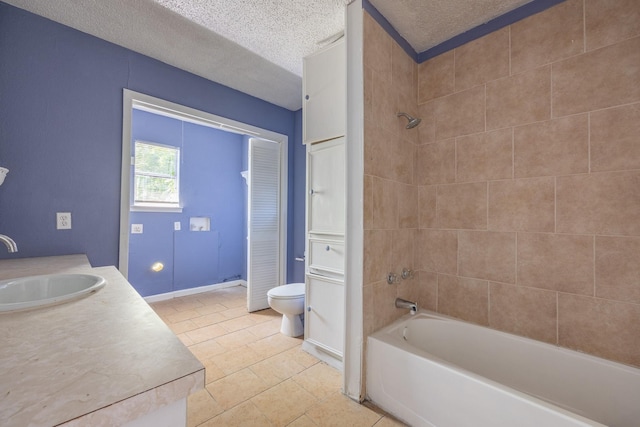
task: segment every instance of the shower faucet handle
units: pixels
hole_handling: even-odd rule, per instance
[[[400,280],[396,273],[392,272],[389,272],[387,276],[387,283],[390,284],[390,285],[399,283],[399,279]]]
[[[410,269],[406,268],[403,268],[401,275],[402,279],[412,279],[414,276],[414,271]]]

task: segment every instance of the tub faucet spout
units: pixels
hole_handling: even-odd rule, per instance
[[[396,298],[395,303],[395,307],[398,308],[405,308],[410,310],[410,314],[412,315],[416,314],[418,310],[418,306],[416,302],[412,302],[401,298]]]
[[[18,251],[15,241],[8,236],[0,234],[0,241],[5,244],[7,248],[9,253],[14,253]]]

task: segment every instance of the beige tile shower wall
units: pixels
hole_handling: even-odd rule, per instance
[[[417,277],[400,285],[387,285],[387,273],[394,272],[400,275],[402,268],[413,268],[416,250],[414,242],[419,226],[418,205],[420,201],[419,189],[415,182],[415,164],[419,140],[418,129],[405,130],[407,119],[395,117],[397,112],[402,111],[414,116],[420,115],[417,103],[417,65],[366,12],[364,22],[365,141],[364,218],[364,322],[365,336],[404,314],[403,310],[395,309],[394,304],[396,296],[411,298],[407,284],[419,282]]]
[[[403,314],[391,306],[396,295],[417,299],[422,306],[469,321],[640,367],[640,100],[640,1],[567,0],[559,5],[450,51],[412,68],[396,43],[365,13],[365,336]],[[400,270],[405,263],[418,271],[416,277],[397,286],[385,285],[386,272]],[[424,119],[416,131],[405,131],[394,117],[398,107]]]

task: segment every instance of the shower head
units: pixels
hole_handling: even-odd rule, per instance
[[[421,121],[421,119],[419,118],[415,118],[408,114],[403,112],[397,112],[397,117],[403,116],[407,118],[408,119],[408,123],[405,128],[407,129],[411,129],[419,125]]]

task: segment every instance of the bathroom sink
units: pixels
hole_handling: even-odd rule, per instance
[[[48,275],[25,277],[0,281],[0,312],[7,312],[41,307],[69,301],[96,292],[106,285],[105,278],[96,275],[86,274],[53,274]]]

